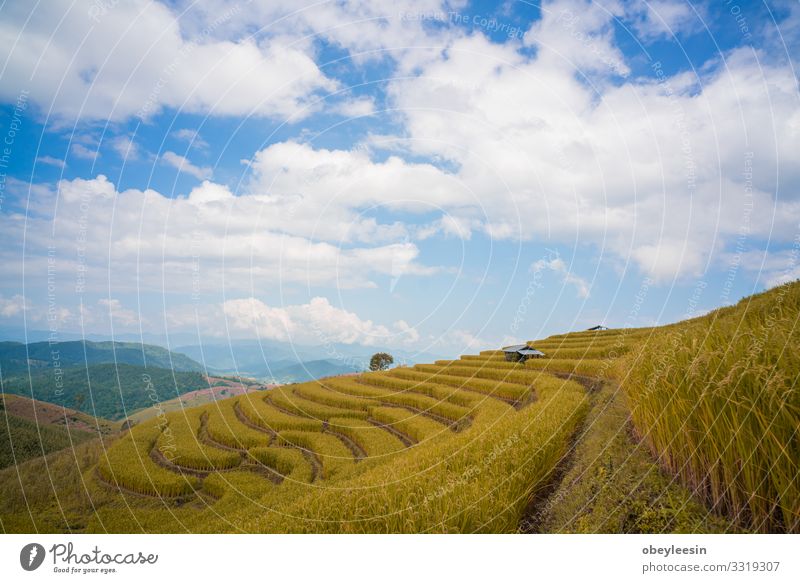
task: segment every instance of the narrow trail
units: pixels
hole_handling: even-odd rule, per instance
[[[204,470],[200,470],[179,465],[167,459],[157,447],[153,447],[150,452],[150,457],[155,463],[163,468],[178,474],[185,474],[194,476],[203,479],[213,472]]]
[[[589,410],[575,429],[568,439],[568,444],[565,453],[557,463],[542,485],[534,484],[534,491],[519,522],[518,531],[527,534],[542,534],[548,512],[557,501],[553,499],[562,483],[564,478],[574,464],[578,444],[587,427],[587,420],[589,416]],[[587,384],[581,383],[590,395],[604,385],[603,380],[590,377],[581,377],[591,382]]]
[[[115,493],[120,493],[146,499],[161,499],[174,502],[181,501],[186,501],[190,500],[196,496],[196,492],[191,494],[184,494],[173,496],[168,496],[157,494],[151,494],[138,492],[116,483],[108,481],[98,470],[95,470],[94,477],[98,484],[107,489]]]
[[[574,373],[556,372],[547,373],[565,380],[572,380],[582,385],[588,392],[593,393],[598,392],[602,387],[605,381],[599,378],[580,375]]]
[[[423,410],[409,405],[402,405],[386,402],[381,402],[380,406],[404,409],[429,418],[439,423],[448,427],[455,432],[460,432],[469,427],[472,422],[472,420],[468,415],[457,421],[454,421],[430,411]]]
[[[418,442],[408,435],[400,431],[394,427],[371,418],[368,418],[367,421],[380,428],[390,433],[399,439],[407,449],[415,445]]]
[[[241,409],[239,403],[235,403],[233,407],[235,415],[240,422],[246,426],[257,431],[267,434],[271,437],[270,443],[277,438],[277,434],[274,430],[263,427],[251,421]]]
[[[369,456],[367,452],[357,443],[348,436],[342,433],[336,431],[330,428],[327,421],[323,427],[323,433],[328,433],[339,439],[352,453],[356,463]]]
[[[243,464],[238,468],[240,469],[258,474],[279,486],[284,481],[285,476],[272,468],[256,461],[249,461]]]
[[[208,413],[204,413],[201,417],[200,421],[201,421],[200,427],[198,433],[198,438],[201,443],[222,450],[236,452],[242,455],[243,457],[247,455],[247,449],[240,447],[238,448],[229,446],[223,443],[216,441],[210,434],[208,430]]]
[[[314,419],[297,411],[293,411],[282,406],[274,402],[270,396],[265,396],[263,400],[266,403],[277,410],[287,415],[300,418],[307,419]]]
[[[314,483],[317,479],[321,479],[323,475],[323,465],[317,453],[312,450],[296,446],[295,447],[301,451],[303,455],[310,464],[312,468],[312,474],[310,482]]]

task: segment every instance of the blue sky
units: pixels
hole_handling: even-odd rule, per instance
[[[358,343],[456,354],[604,323],[610,326],[639,326],[678,321],[798,276],[800,111],[795,67],[800,37],[800,6],[795,2],[582,2],[441,2],[434,0],[382,2],[130,2],[54,2],[46,8],[13,1],[0,7],[0,132],[6,149],[2,162],[0,327],[108,334],[196,335],[198,339],[259,338],[314,344],[329,342]]]

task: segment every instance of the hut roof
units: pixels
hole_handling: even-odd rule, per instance
[[[536,349],[529,347],[527,347],[516,351],[520,354],[526,356],[544,356],[544,353]]]
[[[520,344],[518,345],[514,345],[503,348],[502,350],[507,353],[510,352],[518,352],[529,347],[528,346],[527,344]]]

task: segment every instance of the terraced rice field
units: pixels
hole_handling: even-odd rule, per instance
[[[93,475],[105,492],[126,496],[131,521],[141,524],[155,519],[148,497],[166,504],[161,520],[196,530],[197,515],[216,515],[211,522],[235,530],[274,532],[434,532],[515,531],[524,510],[538,491],[545,489],[587,411],[587,390],[580,383],[523,365],[507,363],[493,351],[452,361],[298,384],[243,395],[142,422],[109,448]],[[131,522],[110,516],[101,508],[96,526],[110,521],[124,530]]]
[[[774,317],[770,295],[754,301],[752,310],[727,309],[669,327],[562,334],[529,343],[546,355],[523,363],[508,362],[499,350],[388,371],[325,379],[246,394],[149,419],[109,442],[87,446],[73,458],[58,454],[46,467],[62,467],[59,488],[42,493],[36,463],[14,477],[23,488],[10,488],[0,475],[0,486],[9,493],[0,503],[0,521],[9,531],[152,532],[414,532],[666,532],[794,531],[798,530],[797,441],[797,352],[770,348],[800,344],[794,324],[800,313],[800,286],[796,285],[782,296],[780,317]],[[753,351],[752,337],[764,337]]]

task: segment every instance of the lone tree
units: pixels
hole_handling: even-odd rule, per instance
[[[394,360],[390,354],[382,352],[373,354],[370,360],[369,369],[372,371],[379,371],[388,369],[391,364],[393,364]]]

